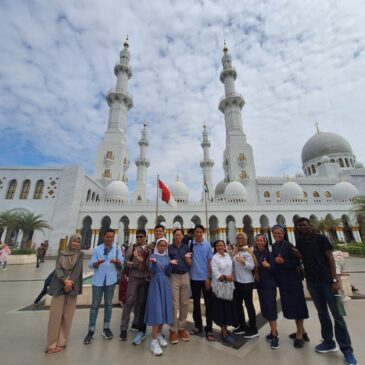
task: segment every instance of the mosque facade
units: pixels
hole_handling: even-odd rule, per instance
[[[201,143],[203,159],[199,162],[202,170],[202,187],[204,180],[209,191],[209,201],[194,202],[189,201],[189,188],[179,178],[168,187],[177,203],[177,207],[171,207],[163,203],[159,204],[159,210],[156,220],[156,202],[148,200],[147,180],[150,163],[148,156],[149,139],[147,126],[144,125],[139,142],[140,151],[139,158],[135,161],[137,175],[134,192],[128,190],[128,170],[130,166],[128,155],[126,130],[129,110],[133,107],[133,98],[128,91],[128,83],[132,76],[129,45],[126,39],[114,69],[117,85],[107,92],[106,98],[109,108],[108,124],[102,142],[98,145],[94,177],[87,176],[80,166],[68,166],[51,168],[33,167],[0,167],[0,211],[30,211],[43,216],[51,225],[52,230],[34,233],[33,240],[38,243],[48,238],[53,254],[57,251],[60,240],[79,230],[83,237],[83,248],[90,251],[101,242],[104,230],[110,227],[116,230],[119,245],[135,242],[136,229],[143,228],[147,229],[149,241],[153,239],[153,228],[157,222],[165,225],[167,238],[171,239],[173,229],[177,227],[188,229],[199,223],[207,226],[210,241],[218,239],[233,241],[237,231],[245,231],[252,242],[254,234],[265,232],[271,240],[269,227],[277,223],[286,227],[289,240],[295,243],[294,222],[296,217],[303,216],[319,219],[329,216],[342,221],[337,228],[327,233],[334,240],[346,242],[354,240],[361,241],[358,225],[350,213],[353,198],[358,195],[365,195],[365,168],[356,158],[348,141],[335,133],[318,131],[302,147],[302,173],[292,177],[261,177],[256,175],[253,151],[244,132],[241,111],[245,103],[243,96],[235,90],[235,81],[237,76],[228,47],[224,45],[220,78],[224,88],[224,96],[220,99],[218,108],[223,113],[226,130],[226,147],[223,153],[223,165],[224,179],[214,185],[213,174],[214,161],[210,156],[210,143],[207,126],[203,127]],[[14,244],[21,239],[21,232],[4,230],[0,237],[2,241],[7,240]]]

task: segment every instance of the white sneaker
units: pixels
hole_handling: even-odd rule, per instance
[[[6,271],[7,270],[6,266],[5,268],[2,268],[2,271]]]
[[[162,334],[160,334],[162,333],[158,334],[157,339],[158,342],[161,347],[163,348],[167,347],[168,344],[166,340]]]
[[[156,340],[152,340],[150,345],[150,349],[154,356],[159,356],[163,354],[163,351],[160,346],[157,340],[156,338]]]

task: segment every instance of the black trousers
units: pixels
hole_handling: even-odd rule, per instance
[[[193,300],[193,318],[196,329],[202,330],[203,326],[201,312],[201,308],[200,304],[201,294],[203,294],[204,301],[205,305],[206,317],[206,323],[205,332],[212,332],[212,289],[206,291],[205,285],[205,281],[191,280],[191,289]]]
[[[146,281],[145,285],[146,285],[144,292],[144,296],[139,315],[139,323],[137,324],[138,330],[138,331],[142,332],[146,332],[146,328],[147,328],[146,324],[144,320],[145,314],[146,305],[147,303],[148,293],[150,281]]]
[[[257,331],[256,320],[256,315],[255,308],[253,302],[253,295],[254,283],[240,283],[235,281],[234,301],[238,315],[239,323],[243,328],[247,328],[246,322],[245,315],[242,303],[244,301],[247,311],[249,318],[249,323],[248,330],[255,332]]]

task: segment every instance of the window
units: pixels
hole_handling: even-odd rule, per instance
[[[42,180],[38,180],[36,184],[36,186],[34,194],[34,199],[41,199],[43,194],[44,186],[44,181]]]
[[[280,199],[280,191],[277,191],[276,194],[276,198]]]
[[[7,199],[13,199],[16,191],[17,185],[17,181],[14,179],[9,182],[8,192],[7,190],[6,200]]]
[[[266,198],[270,198],[270,193],[267,191],[264,192],[264,197]]]
[[[344,163],[342,159],[339,159],[338,162],[340,167],[343,168],[344,167]]]
[[[319,198],[319,193],[316,191],[313,192],[313,197],[315,198]]]
[[[91,200],[94,201],[95,201],[95,191],[94,193],[93,191]]]
[[[245,161],[246,159],[245,155],[243,154],[239,154],[239,161]]]
[[[345,161],[346,167],[350,167],[350,166],[349,162],[347,158],[345,158]]]
[[[326,198],[331,198],[332,196],[332,194],[328,191],[326,191],[324,195],[325,195]]]
[[[307,192],[304,191],[303,194],[303,195],[306,200],[307,196]]]
[[[315,166],[313,165],[311,165],[312,173],[315,174],[316,172]]]
[[[91,190],[89,189],[87,193],[87,196],[86,201],[89,201],[90,199],[91,194]]]
[[[111,178],[112,176],[110,169],[105,169],[103,176],[103,177],[107,178]]]
[[[25,180],[23,183],[22,189],[20,195],[20,199],[27,199],[29,194],[31,184],[30,180]]]
[[[107,151],[106,155],[106,159],[113,160],[114,159],[112,151]]]

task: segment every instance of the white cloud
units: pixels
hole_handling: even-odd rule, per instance
[[[365,162],[362,121],[365,110],[363,99],[365,87],[364,69],[365,27],[363,20],[365,3],[356,1],[336,2],[328,1],[249,1],[243,2],[197,1],[67,1],[49,2],[25,1],[3,1],[0,6],[0,46],[2,50],[0,61],[0,127],[10,136],[17,135],[21,146],[27,145],[23,155],[18,147],[14,153],[6,151],[3,158],[20,165],[29,160],[29,150],[42,157],[37,162],[79,163],[92,174],[97,146],[107,125],[108,108],[102,97],[115,83],[113,67],[119,53],[124,35],[129,34],[133,73],[129,86],[136,106],[129,112],[127,133],[130,158],[132,162],[138,155],[138,142],[142,123],[146,119],[149,125],[150,142],[149,157],[151,161],[149,184],[153,184],[158,172],[168,185],[179,174],[191,189],[191,198],[200,199],[202,177],[199,163],[202,157],[200,142],[203,121],[207,121],[212,144],[211,155],[215,159],[214,176],[216,183],[223,177],[222,156],[225,140],[224,116],[216,108],[224,90],[219,78],[223,39],[227,40],[237,73],[236,90],[244,95],[246,104],[243,110],[243,123],[248,142],[253,146],[258,175],[293,174],[301,169],[300,155],[303,144],[314,132],[314,121],[319,122],[321,130],[339,133],[349,140],[358,159]],[[133,162],[129,172],[132,187],[136,174],[136,168]]]

